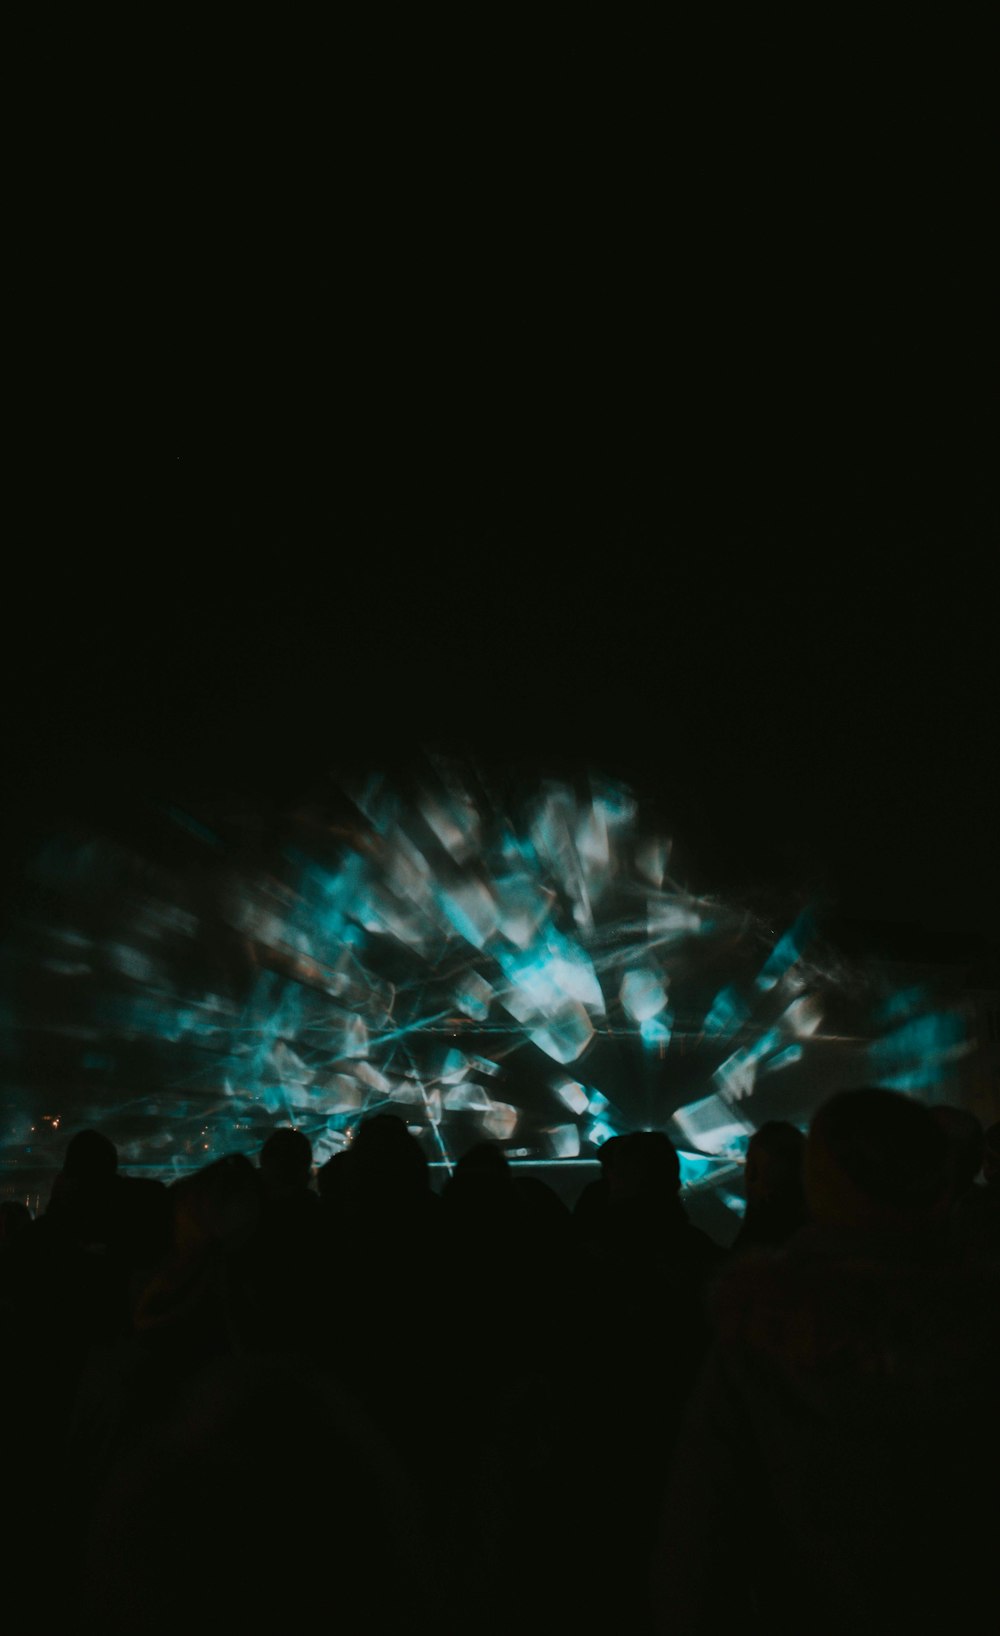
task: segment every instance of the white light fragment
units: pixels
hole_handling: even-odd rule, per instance
[[[665,1011],[658,1016],[647,1018],[640,1023],[640,1035],[647,1046],[663,1049],[669,1044],[672,1036],[672,1028],[673,1020],[669,1012]]]
[[[672,1122],[681,1135],[682,1141],[705,1153],[727,1157],[738,1157],[744,1152],[748,1139],[753,1133],[753,1125],[739,1117],[724,1099],[714,1093],[674,1112]]]
[[[792,1002],[783,1014],[780,1020],[788,1030],[798,1038],[808,1037],[816,1031],[822,1020],[823,1013],[819,1002],[815,997],[804,995]]]
[[[635,850],[635,867],[640,876],[657,888],[661,887],[665,876],[670,853],[671,844],[669,840],[653,837],[648,837],[640,841]]]
[[[456,860],[462,862],[479,843],[480,817],[473,802],[464,791],[451,791],[449,805],[428,793],[421,798],[419,808],[425,820],[439,841]]]
[[[350,1018],[345,1026],[340,1055],[346,1058],[367,1058],[369,1054],[369,1037],[367,1028],[363,1019],[356,1016]]]
[[[715,1084],[730,1097],[740,1101],[749,1096],[754,1088],[758,1063],[748,1052],[737,1051],[720,1066],[712,1076]]]
[[[352,1111],[362,1107],[363,1091],[355,1078],[344,1074],[334,1073],[317,1085],[316,1089],[324,1111],[330,1113]]]
[[[424,1088],[419,1080],[409,1079],[401,1079],[390,1082],[388,1094],[390,1099],[394,1102],[402,1105],[423,1104],[425,1095]]]
[[[791,1065],[803,1058],[803,1047],[798,1044],[793,1044],[782,1050],[764,1062],[760,1069],[760,1074],[770,1073]]]
[[[529,1037],[542,1050],[554,1060],[564,1064],[574,1061],[579,1057],[593,1038],[594,1030],[589,1017],[581,1004],[577,1005],[546,1024],[530,1031]]]
[[[489,1109],[481,1116],[481,1127],[489,1138],[500,1141],[508,1140],[515,1130],[518,1120],[518,1110],[512,1106],[501,1102],[490,1103]]]
[[[600,1147],[607,1141],[614,1137],[616,1133],[612,1127],[604,1121],[595,1120],[588,1127],[584,1134],[586,1140],[595,1146]]]
[[[575,1125],[562,1125],[549,1128],[543,1132],[547,1139],[547,1143],[553,1156],[559,1159],[574,1158],[579,1155],[581,1145],[579,1130]]]
[[[492,895],[482,882],[469,878],[450,888],[441,890],[439,894],[440,907],[454,929],[475,948],[480,949],[496,933],[498,918],[497,905]]]
[[[484,977],[473,971],[464,974],[455,995],[455,1002],[457,1009],[467,1016],[477,1021],[486,1021],[493,996],[493,989]]]
[[[285,1041],[279,1041],[271,1053],[271,1063],[281,1082],[286,1085],[304,1086],[312,1084],[315,1076],[313,1070],[309,1069],[298,1054]]]
[[[673,896],[651,897],[648,901],[648,935],[661,944],[679,940],[699,931],[703,924],[702,915]]]
[[[463,1080],[468,1070],[469,1060],[465,1053],[453,1048],[446,1052],[437,1077],[446,1084],[456,1084]]]
[[[499,1075],[502,1071],[500,1065],[492,1060],[473,1055],[469,1059],[472,1066],[479,1072],[491,1077]]]
[[[553,1085],[553,1089],[562,1102],[573,1112],[578,1115],[582,1114],[587,1111],[589,1104],[589,1097],[587,1092],[579,1082],[571,1080],[567,1080]]]
[[[442,1106],[449,1111],[458,1110],[483,1112],[488,1110],[491,1104],[490,1099],[482,1086],[472,1081],[464,1081],[447,1089],[442,1098]]]
[[[635,969],[624,974],[621,986],[621,1002],[626,1013],[634,1022],[641,1023],[658,1015],[667,1003],[663,980],[659,973],[646,969]]]
[[[359,1062],[354,1071],[356,1079],[366,1087],[383,1095],[388,1095],[391,1090],[391,1084],[385,1075],[366,1062]]]
[[[527,948],[549,915],[554,894],[542,891],[527,878],[508,877],[497,882],[498,904],[498,931],[518,948]]]

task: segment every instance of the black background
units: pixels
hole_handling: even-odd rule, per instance
[[[996,517],[990,431],[995,335],[989,315],[984,199],[972,165],[984,132],[973,101],[959,123],[918,110],[859,130],[843,111],[806,127],[766,114],[710,143],[704,122],[688,129],[682,159],[667,129],[649,146],[551,138],[510,151],[443,133],[422,168],[403,143],[332,172],[325,192],[245,158],[220,177],[189,152],[143,173],[126,212],[81,204],[73,268],[36,306],[39,346],[16,439],[14,535],[6,566],[6,875],[14,890],[38,836],[80,818],[147,845],[151,805],[168,799],[208,816],[326,799],[343,767],[405,768],[425,745],[530,774],[593,767],[629,781],[673,834],[679,871],[704,889],[772,882],[827,896],[847,916],[926,922],[959,936],[994,935],[1000,910],[996,833]],[[69,155],[57,173],[67,196],[82,197]]]

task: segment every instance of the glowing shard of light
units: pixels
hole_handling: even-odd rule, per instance
[[[805,1038],[816,1032],[822,1020],[822,1010],[819,1000],[813,996],[803,995],[792,1002],[782,1015],[780,1021],[785,1030],[800,1038]]]
[[[895,992],[887,997],[873,1009],[873,1020],[879,1023],[895,1022],[912,1016],[927,1008],[929,1001],[929,992],[925,985],[916,985]]]
[[[901,1090],[929,1088],[945,1077],[945,1066],[970,1050],[971,1045],[962,1016],[956,1011],[935,1011],[911,1019],[889,1034],[874,1040],[867,1046],[871,1080],[878,1085]]]
[[[324,1111],[330,1114],[357,1110],[362,1106],[364,1098],[362,1089],[357,1080],[349,1075],[334,1073],[317,1085],[317,1090],[321,1097]]]
[[[701,930],[703,922],[700,913],[671,895],[649,898],[647,909],[648,933],[650,939],[662,944],[677,942]]]
[[[394,845],[388,855],[385,865],[386,883],[397,895],[411,903],[428,909],[432,898],[430,865],[414,844],[404,834],[397,834]]]
[[[637,845],[635,851],[635,864],[638,874],[650,884],[658,888],[662,886],[669,860],[671,844],[669,840],[653,837],[645,837]]]
[[[584,1139],[598,1148],[617,1134],[611,1125],[602,1120],[595,1120],[590,1123],[584,1133]]]
[[[678,1150],[681,1186],[686,1189],[694,1187],[715,1175],[718,1168],[713,1159],[704,1155],[697,1155]]]
[[[553,894],[541,891],[529,878],[513,876],[502,878],[497,882],[498,910],[498,928],[501,934],[518,948],[525,949],[530,945],[547,919],[551,909]]]
[[[744,1152],[754,1126],[742,1119],[722,1097],[713,1093],[676,1111],[672,1117],[672,1123],[679,1133],[682,1141],[709,1154],[728,1157],[738,1157]]]
[[[271,1066],[281,1082],[290,1085],[305,1086],[313,1083],[314,1073],[305,1063],[295,1050],[284,1040],[277,1042],[271,1054]]]
[[[402,1105],[423,1104],[426,1093],[425,1088],[418,1078],[401,1078],[390,1083],[389,1096],[392,1101]]]
[[[473,1081],[465,1080],[448,1088],[442,1097],[442,1105],[445,1110],[486,1111],[490,1105],[490,1100],[483,1087]]]
[[[470,877],[453,886],[439,891],[438,900],[441,909],[455,931],[475,948],[481,949],[497,930],[497,907],[493,896],[482,882]]]
[[[643,1020],[640,1025],[640,1035],[647,1046],[662,1049],[669,1045],[672,1033],[672,1019],[669,1013],[665,1011],[658,1016],[650,1017]]]
[[[756,1077],[757,1065],[756,1057],[747,1051],[737,1051],[720,1066],[712,1076],[715,1084],[730,1098],[741,1100],[749,1096],[753,1091]]]
[[[705,1032],[710,1035],[724,1037],[733,1032],[744,1023],[748,1015],[748,1006],[734,986],[730,985],[719,992],[712,1004],[705,1019],[704,1026]]]
[[[443,1083],[456,1084],[463,1080],[468,1070],[469,1062],[465,1053],[451,1047],[446,1052],[442,1061],[438,1076]]]
[[[573,941],[551,930],[543,941],[524,951],[501,950],[496,956],[511,987],[502,996],[503,1005],[521,1022],[563,1009],[568,1001],[576,1001],[603,1015],[604,997],[590,958]]]
[[[791,1065],[803,1058],[803,1047],[799,1044],[793,1044],[778,1052],[763,1063],[759,1071],[763,1074],[778,1070]]]
[[[500,1074],[502,1070],[497,1062],[473,1054],[469,1059],[473,1068],[486,1076],[494,1077]]]
[[[798,917],[793,926],[783,934],[769,956],[757,979],[757,987],[762,992],[767,992],[799,959],[814,934],[814,923],[812,915],[807,911]]]
[[[517,1126],[519,1114],[515,1107],[501,1102],[491,1102],[488,1108],[480,1117],[481,1128],[490,1140],[505,1141],[510,1138]]]
[[[553,1089],[562,1102],[573,1112],[578,1115],[582,1114],[587,1111],[589,1104],[589,1094],[579,1082],[572,1080],[564,1080],[554,1084]]]
[[[552,1155],[557,1159],[574,1158],[579,1155],[581,1145],[579,1129],[574,1125],[561,1125],[549,1128],[543,1132]]]
[[[621,1001],[626,1014],[635,1022],[641,1023],[654,1017],[664,1009],[666,1000],[663,978],[660,974],[647,968],[629,971],[624,975],[621,986]]]
[[[369,1039],[368,1030],[363,1019],[357,1015],[349,1018],[345,1026],[339,1054],[346,1059],[358,1058],[360,1059],[369,1057]]]
[[[390,1093],[391,1087],[390,1082],[386,1076],[367,1062],[359,1062],[353,1071],[356,1078],[359,1082],[370,1090],[374,1091],[381,1095],[386,1096]]]
[[[463,975],[455,994],[455,1007],[465,1015],[476,1021],[486,1021],[493,996],[493,990],[489,983],[480,974],[470,970]]]
[[[601,802],[596,802],[578,818],[574,840],[578,861],[592,898],[599,894],[608,874],[611,856],[606,812]]]
[[[419,802],[419,810],[436,837],[456,861],[463,862],[479,846],[480,832],[480,815],[466,791],[452,788],[444,799],[426,792]]]
[[[530,1031],[529,1037],[538,1047],[554,1060],[564,1064],[575,1061],[591,1042],[594,1032],[593,1026],[582,1004],[565,1009],[559,1016]]]

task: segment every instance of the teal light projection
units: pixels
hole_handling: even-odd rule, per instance
[[[271,850],[248,859],[213,824],[175,808],[169,816],[188,838],[191,862],[166,869],[100,835],[51,843],[35,858],[31,903],[4,948],[3,1067],[7,1085],[0,1160],[58,1164],[66,1129],[97,1124],[118,1142],[123,1163],[171,1173],[231,1150],[253,1152],[272,1126],[290,1122],[309,1134],[318,1163],[348,1146],[361,1119],[377,1109],[399,1112],[435,1161],[448,1168],[473,1142],[489,1138],[532,1164],[593,1161],[608,1138],[633,1129],[664,1129],[678,1146],[686,1188],[716,1187],[728,1199],[751,1133],[764,1118],[805,1123],[826,1093],[851,1084],[874,1083],[939,1095],[967,1047],[962,1019],[921,988],[892,990],[827,947],[808,908],[761,914],[672,875],[670,839],[651,832],[630,790],[595,778],[583,790],[550,780],[510,811],[470,777],[433,768],[419,791],[406,795],[375,776],[352,793],[352,823],[290,817]]]

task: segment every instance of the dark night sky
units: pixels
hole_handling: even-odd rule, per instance
[[[995,813],[995,599],[987,556],[988,520],[944,471],[929,483],[918,456],[859,488],[826,471],[793,474],[785,447],[739,496],[716,494],[733,479],[723,451],[675,483],[670,453],[626,484],[620,464],[592,465],[594,450],[563,448],[549,472],[516,473],[496,497],[479,468],[452,482],[423,470],[406,493],[380,494],[377,477],[339,489],[334,471],[248,450],[223,458],[180,432],[155,465],[122,484],[113,470],[93,474],[81,507],[98,509],[112,554],[83,552],[57,589],[38,585],[43,613],[19,662],[12,742],[15,838],[21,842],[69,812],[141,834],[147,795],[211,809],[278,805],[323,793],[338,765],[401,765],[422,745],[474,754],[485,767],[600,768],[629,779],[673,831],[679,867],[700,887],[781,884],[825,891],[849,915],[923,921],[994,934],[1000,912]]]
[[[463,228],[461,262],[413,256],[401,283],[396,256],[353,265],[351,287],[320,327],[308,294],[271,316],[233,294],[184,324],[165,280],[153,318],[139,308],[150,351],[132,360],[126,312],[111,306],[112,340],[92,355],[127,383],[84,390],[76,413],[41,420],[27,440],[28,507],[9,573],[7,874],[15,880],[34,837],[72,813],[141,834],[146,798],[266,807],[322,793],[340,762],[397,765],[425,743],[501,767],[594,765],[631,780],[673,831],[678,864],[698,887],[777,883],[827,892],[848,915],[922,920],[995,936],[1000,910],[995,784],[997,524],[990,435],[985,228],[933,143],[904,170],[896,138],[885,144],[862,211],[847,180],[825,193],[813,172],[809,215],[747,172],[739,206],[705,193],[713,235],[675,234],[670,255],[627,199],[603,222],[601,261],[567,225],[531,218],[509,244],[490,210],[475,246]]]

